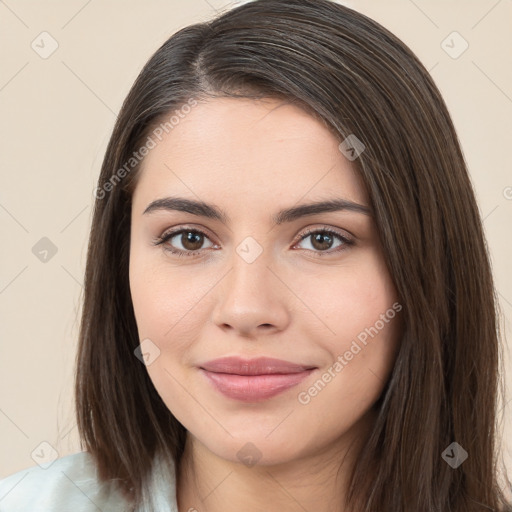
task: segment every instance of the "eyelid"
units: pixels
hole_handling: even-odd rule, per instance
[[[345,230],[341,230],[341,228],[335,228],[328,226],[317,225],[316,227],[311,227],[305,228],[305,231],[302,231],[298,238],[297,242],[301,241],[308,236],[315,233],[320,232],[325,232],[336,235],[345,241],[353,243],[355,242],[354,236]]]
[[[190,225],[182,225],[164,231],[161,235],[157,237],[153,241],[153,245],[164,245],[167,241],[184,232],[195,232],[201,234],[212,242],[213,246],[217,245],[212,239],[213,237],[208,234],[207,230]],[[172,253],[177,254],[182,254],[193,255],[201,252],[206,249],[199,249],[196,251],[184,251],[180,249],[176,249],[164,248]]]
[[[294,247],[311,235],[320,232],[327,233],[338,237],[343,242],[341,248],[331,249],[324,251],[312,251],[308,249],[300,249],[308,252],[312,252],[320,256],[327,255],[336,254],[346,249],[350,246],[355,244],[355,236],[340,228],[335,228],[325,225],[318,225],[306,228],[296,237],[292,247]],[[212,239],[205,229],[189,225],[181,225],[165,231],[153,241],[153,245],[162,245],[175,236],[187,231],[199,233],[210,240],[214,247],[218,245]],[[207,249],[199,249],[195,251],[184,251],[180,249],[163,247],[168,251],[175,255],[182,256],[193,256],[203,252]]]
[[[327,225],[320,225],[322,224],[311,227],[306,227],[296,238],[297,242],[302,240],[307,235],[320,231],[324,231],[333,233],[352,242],[355,236],[345,229],[331,227]],[[169,234],[175,235],[185,230],[196,231],[206,236],[211,240],[212,237],[205,228],[197,227],[192,224],[184,224],[164,231],[157,239],[161,239],[165,237]]]

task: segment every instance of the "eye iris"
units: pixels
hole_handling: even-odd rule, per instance
[[[332,244],[332,237],[330,234],[326,233],[327,234],[321,233],[315,233],[317,234],[309,235],[313,237],[313,242],[312,244],[315,248],[320,250],[325,249],[329,249]],[[327,244],[328,246],[326,248],[325,244],[325,240],[327,239],[328,240]]]
[[[200,249],[203,243],[203,235],[199,233],[191,232],[183,232],[181,239],[182,244],[185,249],[192,251]],[[192,244],[192,247],[189,245]]]

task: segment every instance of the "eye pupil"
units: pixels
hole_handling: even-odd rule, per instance
[[[332,239],[331,235],[322,233],[317,233],[312,235],[313,239],[313,244],[312,244],[315,248],[320,250],[325,249],[329,249],[332,244]],[[328,241],[327,244],[327,248],[325,245],[325,239],[329,240]]]

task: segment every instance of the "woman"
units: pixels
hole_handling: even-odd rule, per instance
[[[497,400],[499,379],[499,333],[495,309],[496,299],[481,220],[458,139],[443,99],[423,65],[405,45],[383,27],[363,15],[327,0],[258,0],[239,7],[207,23],[187,27],[170,38],[147,63],[125,100],[107,150],[98,184],[88,256],[76,380],[77,416],[84,452],[59,459],[47,471],[36,467],[2,481],[0,510],[98,510],[256,510],[385,512],[512,510],[498,484]]]

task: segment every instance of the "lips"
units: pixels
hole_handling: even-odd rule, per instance
[[[298,364],[283,360],[264,357],[253,359],[245,359],[233,356],[212,360],[200,365],[200,370],[217,391],[232,399],[243,401],[261,401],[277,395],[298,384],[312,373],[317,368],[310,365]]]
[[[302,372],[309,369],[316,368],[313,366],[301,365],[278,359],[262,357],[249,360],[237,357],[225,357],[207,362],[201,365],[201,368],[211,372],[253,376],[257,375],[280,374],[289,374]]]

